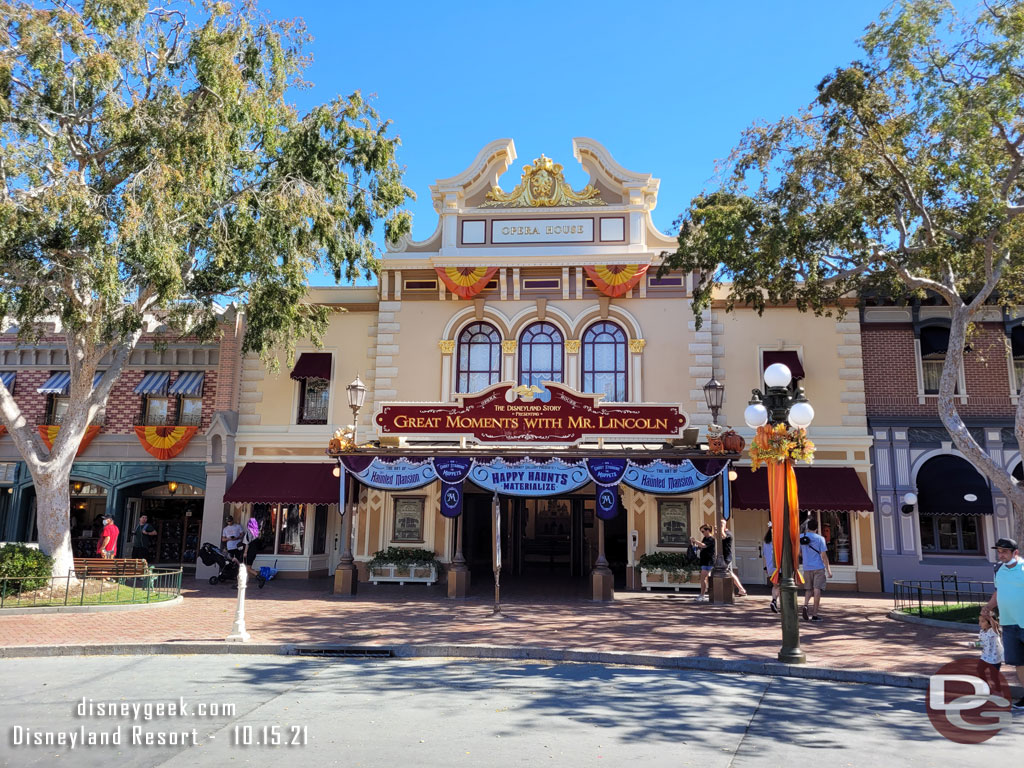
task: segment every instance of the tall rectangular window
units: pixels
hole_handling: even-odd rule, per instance
[[[202,417],[202,397],[179,397],[178,420],[178,424],[188,426],[196,426],[200,425]]]
[[[329,389],[329,381],[322,379],[308,378],[302,380],[298,420],[298,424],[328,424]]]
[[[168,400],[166,396],[146,396],[143,401],[144,415],[143,413],[144,425],[150,425],[161,426],[167,424],[168,404]]]

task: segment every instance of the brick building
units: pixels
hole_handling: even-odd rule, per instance
[[[202,536],[219,535],[222,507],[205,514],[208,476],[217,476],[223,441],[233,433],[237,409],[241,320],[232,308],[223,312],[221,341],[202,344],[195,338],[144,336],[112,389],[106,406],[85,436],[70,477],[72,544],[76,555],[91,555],[95,548],[94,527],[96,517],[109,512],[123,533],[118,552],[129,552],[129,535],[140,515],[146,513],[158,532],[148,557],[152,563],[192,564]],[[0,335],[0,373],[30,425],[37,426],[44,441],[51,440],[61,425],[68,403],[69,378],[65,340],[59,333],[50,333],[31,346],[19,345],[13,333]],[[35,493],[32,481],[10,435],[0,436],[0,538],[15,541],[35,541]],[[202,531],[203,521],[208,518],[210,532]]]
[[[862,313],[861,333],[867,416],[874,443],[874,496],[878,518],[877,535],[885,588],[890,589],[894,579],[937,579],[943,574],[957,573],[960,577],[991,581],[992,544],[997,537],[1013,535],[1011,504],[955,448],[938,415],[938,384],[948,342],[949,308],[925,302],[906,306],[867,306]],[[983,315],[970,338],[957,385],[957,409],[974,437],[994,460],[1021,479],[1021,458],[1013,433],[1014,412],[1024,379],[1024,317],[1005,314],[994,308]]]

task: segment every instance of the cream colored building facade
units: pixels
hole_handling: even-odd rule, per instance
[[[711,418],[702,387],[713,376],[726,386],[720,423],[732,426],[750,442],[742,415],[753,387],[759,386],[766,353],[790,352],[802,364],[807,395],[817,414],[809,433],[818,447],[814,467],[853,472],[862,490],[871,488],[870,440],[865,413],[859,325],[855,318],[818,318],[790,308],[771,308],[762,316],[743,308],[730,313],[717,301],[697,330],[689,301],[693,275],[656,273],[663,254],[677,245],[651,223],[660,181],[649,174],[627,171],[595,140],[576,138],[571,153],[590,178],[584,190],[571,189],[557,163],[541,156],[517,174],[505,175],[516,158],[514,143],[506,138],[487,145],[462,173],[438,180],[429,190],[439,219],[434,234],[422,241],[403,240],[385,253],[377,287],[313,288],[309,300],[336,308],[322,348],[300,347],[299,353],[330,355],[327,389],[315,390],[322,423],[303,423],[311,379],[292,379],[287,369],[271,375],[256,358],[243,360],[238,424],[228,482],[249,466],[330,462],[324,453],[333,430],[352,421],[344,387],[359,375],[369,388],[358,422],[359,442],[383,439],[374,418],[383,402],[448,403],[483,383],[539,381],[536,372],[557,368],[556,379],[578,391],[605,392],[607,401],[680,404],[702,441]],[[526,499],[505,517],[507,589],[515,590],[516,579],[567,582],[586,576],[597,554],[592,485],[561,499]],[[713,485],[685,496],[661,497],[621,486],[621,515],[606,525],[608,555],[621,587],[640,588],[637,560],[644,552],[678,551],[703,522],[713,522],[717,500]],[[431,549],[445,566],[454,558],[456,521],[440,514],[440,482],[401,494],[360,487],[353,531],[353,551],[362,579],[373,552],[395,545]],[[275,549],[259,559],[293,575],[332,574],[339,561],[341,526],[336,507],[317,511],[312,504],[300,511],[273,514]],[[836,519],[835,587],[868,590],[879,589],[873,512],[861,508]],[[744,582],[764,583],[760,544],[767,526],[767,507],[751,501],[749,478],[737,478],[746,488],[747,508],[732,507],[736,568]],[[478,520],[489,500],[472,503],[473,489],[467,486],[464,512],[466,557],[476,581],[490,571],[483,547],[491,529]],[[381,441],[425,456],[440,447],[472,449],[472,440],[388,436]],[[585,441],[614,456],[659,446],[652,440]],[[423,516],[415,544],[395,523],[422,506]],[[445,275],[465,291],[476,291],[463,299],[446,284]],[[290,542],[282,552],[282,525],[290,525]],[[617,281],[633,280],[633,286],[615,296]],[[735,471],[750,474],[745,451]],[[516,444],[520,456],[543,445]],[[245,517],[254,507],[244,503],[235,507]],[[302,524],[302,541],[297,544],[295,520]]]

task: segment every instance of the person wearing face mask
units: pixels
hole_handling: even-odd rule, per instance
[[[1024,564],[1021,560],[1017,542],[1013,539],[999,538],[994,547],[1000,565],[995,574],[994,582],[995,588],[989,601],[981,610],[982,618],[989,618],[994,609],[998,608],[999,621],[1003,629],[1004,658],[1007,665],[1014,666],[1019,683],[1024,685]],[[1024,711],[1024,696],[1012,704],[1013,711]]]

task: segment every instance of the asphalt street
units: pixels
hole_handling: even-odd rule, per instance
[[[957,745],[936,734],[926,715],[924,690],[722,674],[574,664],[438,660],[364,660],[212,655],[196,656],[21,658],[0,660],[3,695],[0,701],[0,764],[7,766],[257,766],[294,765],[392,768],[396,766],[623,766],[716,768],[730,766],[987,766],[1018,763],[1024,716],[983,745]],[[121,744],[83,745],[82,739],[113,738],[117,733]],[[76,745],[44,744],[61,732]]]

